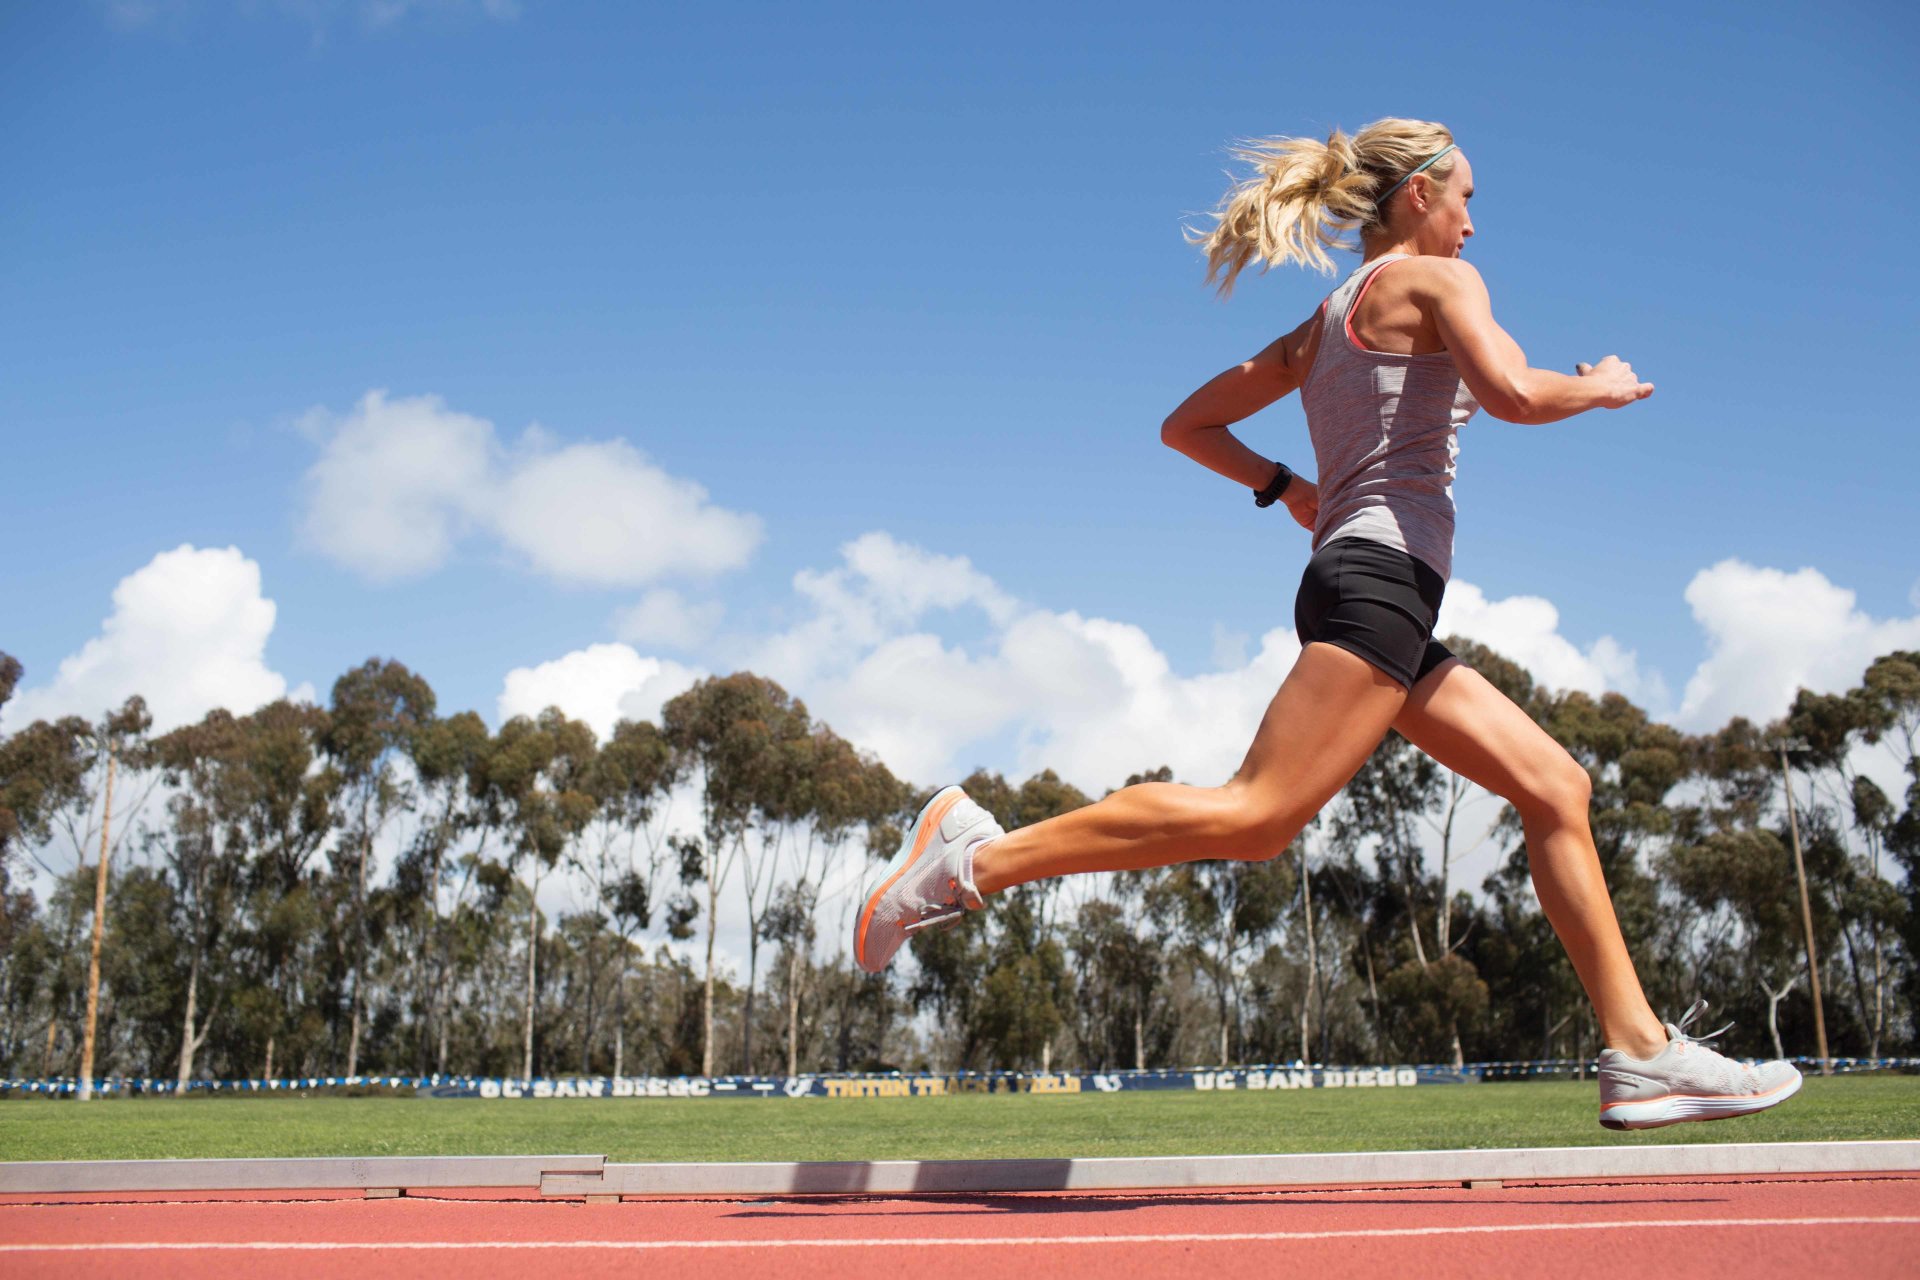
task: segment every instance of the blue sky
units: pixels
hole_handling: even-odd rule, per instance
[[[1680,713],[1690,680],[1717,661],[1693,714],[1767,711],[1778,687],[1856,677],[1871,649],[1920,644],[1911,369],[1918,268],[1902,242],[1920,191],[1911,136],[1920,23],[1906,5],[1372,5],[1359,11],[1138,6],[823,6],[159,1],[8,6],[0,14],[0,471],[0,647],[23,659],[39,712],[136,682],[188,687],[186,648],[230,649],[233,694],[326,685],[369,654],[394,655],[430,677],[446,705],[499,713],[507,674],[614,643],[683,674],[757,661],[876,748],[930,733],[917,768],[1038,762],[1071,728],[1018,706],[917,717],[898,690],[959,670],[958,703],[1078,657],[1013,657],[1030,611],[1101,650],[1114,666],[1057,715],[1160,680],[1089,619],[1138,627],[1176,682],[1239,670],[1237,713],[1190,727],[1236,761],[1276,668],[1258,658],[1269,629],[1288,626],[1306,536],[1157,442],[1158,421],[1195,386],[1307,316],[1334,281],[1289,269],[1215,300],[1179,227],[1219,198],[1234,137],[1351,129],[1388,113],[1446,121],[1475,165],[1477,235],[1466,250],[1534,364],[1558,368],[1617,351],[1660,387],[1649,403],[1539,428],[1479,418],[1463,433],[1455,573],[1480,635]],[[485,502],[435,490],[448,548],[399,575],[314,533],[322,464],[353,433],[398,429],[356,408],[372,390],[421,409],[406,421],[485,420]],[[510,505],[539,459],[601,466],[616,503],[671,482],[730,549],[625,570],[566,563],[566,510]],[[210,640],[160,615],[197,599],[170,577],[158,603],[116,606],[115,586],[181,545],[239,551],[275,612]],[[1248,424],[1253,445],[1310,472],[1304,425],[1292,400]],[[699,625],[622,627],[621,614],[660,590]],[[949,583],[961,608],[875,603],[911,583]],[[1109,728],[1140,733],[1139,766],[1175,754],[1148,713]],[[65,680],[59,664],[107,641],[123,651]],[[841,548],[867,534],[884,568],[852,569]],[[1552,602],[1548,623],[1495,607],[1519,597]],[[853,585],[825,603],[794,580]]]

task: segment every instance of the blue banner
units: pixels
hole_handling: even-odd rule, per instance
[[[505,1077],[364,1075],[245,1080],[191,1080],[185,1086],[188,1093],[266,1094],[345,1090],[405,1093],[438,1098],[774,1098],[919,1097],[966,1093],[1005,1094],[1060,1094],[1165,1091],[1283,1091],[1343,1088],[1390,1088],[1593,1074],[1596,1063],[1572,1059],[1467,1063],[1462,1067],[1434,1064],[1385,1066],[1261,1065],[1235,1068],[1096,1072],[974,1072],[695,1077],[546,1077],[529,1080]],[[95,1081],[95,1094],[168,1096],[181,1091],[175,1079],[111,1078]],[[70,1095],[78,1091],[75,1079],[0,1079],[0,1095]],[[1829,1061],[1835,1073],[1920,1070],[1920,1058],[1834,1058]],[[1801,1057],[1790,1060],[1808,1071],[1819,1070],[1819,1059]]]

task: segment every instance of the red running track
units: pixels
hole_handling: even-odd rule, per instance
[[[191,1201],[166,1196],[0,1198],[0,1274],[9,1277],[353,1277],[398,1275],[477,1280],[535,1275],[577,1278],[644,1275],[649,1280],[777,1275],[783,1280],[903,1274],[918,1280],[1006,1275],[1104,1280],[1173,1277],[1483,1277],[1508,1275],[1630,1277],[1644,1270],[1661,1277],[1913,1277],[1920,1274],[1920,1175],[1552,1184],[1486,1189],[1430,1187],[1369,1190],[987,1195],[904,1198],[853,1196],[772,1201],[672,1200],[595,1204],[480,1192],[384,1201],[341,1194],[295,1199],[263,1195]]]

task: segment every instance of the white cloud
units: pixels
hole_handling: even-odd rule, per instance
[[[645,585],[670,575],[710,576],[744,564],[762,537],[759,519],[707,505],[707,491],[692,481],[669,476],[623,441],[572,445],[552,452],[535,451],[519,459],[504,475],[490,518],[500,538],[525,555],[535,569],[558,580],[605,586]]]
[[[1594,695],[1610,691],[1622,693],[1657,716],[1666,714],[1672,698],[1659,672],[1642,672],[1635,653],[1625,648],[1611,636],[1602,636],[1583,651],[1559,632],[1559,610],[1545,597],[1517,595],[1494,601],[1472,583],[1456,580],[1449,583],[1435,631],[1441,636],[1459,634],[1485,645],[1525,667],[1539,683],[1557,690],[1578,690]]]
[[[11,727],[73,713],[92,720],[137,692],[146,699],[158,733],[195,720],[217,706],[242,715],[289,693],[286,679],[265,665],[264,647],[276,621],[276,605],[263,596],[260,567],[236,548],[204,549],[186,545],[157,555],[147,565],[121,580],[113,592],[113,610],[97,636],[60,663],[51,684],[24,689],[3,711]],[[302,685],[292,696],[311,701],[313,690]]]
[[[1693,731],[1716,727],[1737,714],[1763,724],[1786,712],[1798,687],[1830,693],[1854,687],[1871,660],[1892,650],[1920,647],[1920,618],[1876,620],[1856,608],[1857,595],[1809,567],[1790,573],[1728,559],[1696,574],[1684,595],[1707,637],[1708,656],[1688,682],[1675,722]]]
[[[842,564],[827,572],[802,571],[794,586],[813,608],[809,618],[748,648],[743,665],[780,681],[805,698],[813,711],[903,776],[927,785],[962,773],[993,740],[1011,741],[1014,759],[995,763],[1018,774],[1050,766],[1078,785],[1098,793],[1139,769],[1165,763],[1192,781],[1224,781],[1237,766],[1269,699],[1299,651],[1291,631],[1281,627],[1261,638],[1258,655],[1232,670],[1181,678],[1143,630],[1130,624],[1023,606],[962,557],[940,556],[874,531],[842,547]],[[928,615],[964,611],[988,623],[988,637],[973,649],[948,643],[927,627]]]
[[[416,575],[441,566],[450,554],[457,537],[484,519],[492,504],[497,450],[492,423],[448,410],[437,395],[389,400],[383,391],[372,391],[347,415],[335,421],[318,409],[304,419],[307,431],[325,441],[322,455],[307,472],[305,510],[300,532],[304,541],[333,559],[379,581]]]
[[[501,721],[517,715],[534,715],[554,705],[571,717],[586,722],[603,741],[621,718],[658,721],[662,704],[697,681],[703,673],[670,661],[643,656],[625,644],[596,644],[533,667],[516,668],[507,674],[496,708]]]
[[[669,576],[707,577],[747,562],[763,534],[758,517],[711,506],[701,485],[665,473],[623,440],[556,446],[544,432],[529,429],[511,452],[502,448],[492,422],[452,411],[436,396],[392,398],[372,390],[345,416],[314,410],[302,426],[321,446],[321,455],[307,473],[300,531],[303,543],[376,581],[416,576],[444,565],[460,539],[471,532],[490,535],[534,570],[560,582],[598,586],[645,586]]]
[[[684,650],[696,647],[712,636],[724,612],[724,606],[718,601],[690,602],[672,589],[660,588],[647,592],[639,601],[615,614],[614,625],[617,638],[635,644],[655,644]]]

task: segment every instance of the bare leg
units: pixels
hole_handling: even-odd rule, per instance
[[[1510,801],[1522,818],[1531,874],[1543,910],[1562,943],[1594,1007],[1606,1045],[1643,1059],[1660,1051],[1668,1038],[1647,1002],[1619,928],[1589,828],[1590,779],[1584,769],[1537,724],[1474,670],[1456,660],[1442,664],[1416,685],[1393,727],[1441,764]]]
[[[1231,780],[1216,788],[1151,782],[1124,788],[1094,804],[993,840],[978,850],[973,869],[976,886],[983,895],[1034,880],[1083,872],[1127,870],[1214,858],[1260,859],[1278,855],[1324,804],[1354,775],[1383,736],[1408,696],[1406,690],[1357,655],[1326,643],[1313,643],[1306,648],[1271,703],[1241,767]]]

